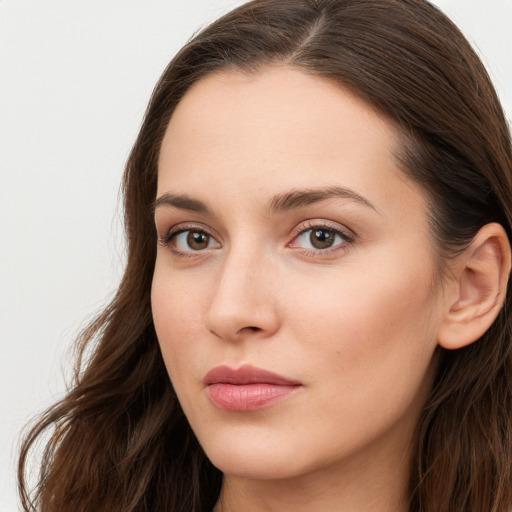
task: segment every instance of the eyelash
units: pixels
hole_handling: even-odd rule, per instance
[[[342,228],[340,225],[323,221],[308,220],[300,224],[294,233],[292,241],[287,244],[288,247],[292,247],[293,242],[303,235],[310,231],[325,231],[333,233],[335,237],[339,237],[343,240],[342,243],[323,249],[318,249],[296,248],[303,254],[307,256],[319,256],[317,255],[327,256],[340,251],[346,251],[348,247],[354,244],[356,239],[355,235]]]
[[[203,251],[181,251],[172,246],[172,243],[178,235],[189,232],[203,234],[214,239],[215,239],[208,231],[208,230],[197,224],[182,224],[172,227],[163,237],[159,237],[158,242],[161,246],[170,248],[173,254],[177,257],[193,257],[198,255]]]
[[[332,232],[335,237],[340,237],[343,241],[337,245],[323,249],[312,249],[297,247],[296,249],[306,256],[329,255],[336,252],[347,250],[349,246],[353,245],[356,239],[356,236],[343,229],[338,225],[323,221],[317,221],[309,220],[300,224],[294,232],[292,240],[286,246],[290,248],[294,248],[293,243],[301,236],[312,230]],[[170,248],[175,256],[180,257],[195,257],[201,254],[205,250],[197,250],[183,251],[172,247],[172,243],[178,235],[189,232],[203,234],[217,241],[215,237],[206,229],[200,225],[194,224],[181,224],[171,228],[163,237],[159,237],[158,242],[161,246]]]

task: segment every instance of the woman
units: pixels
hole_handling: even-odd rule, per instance
[[[43,417],[24,443],[19,464],[25,511],[32,507],[23,478],[28,450],[48,426],[56,428],[44,457],[34,508],[44,511],[185,511],[336,510],[508,512],[512,504],[510,423],[512,410],[510,289],[512,210],[512,160],[510,134],[496,94],[479,59],[453,24],[425,0],[255,0],[224,16],[190,41],[169,65],[156,87],[126,169],[124,188],[129,255],[125,276],[113,303],[81,336],[82,354],[95,345],[88,364],[79,361],[75,388]]]

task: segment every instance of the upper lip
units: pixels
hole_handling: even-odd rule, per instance
[[[260,383],[289,386],[295,386],[300,385],[300,382],[286,378],[273,372],[249,365],[244,365],[236,369],[223,365],[214,368],[208,372],[204,378],[204,384],[209,385],[219,383],[224,383],[238,385],[244,385]]]

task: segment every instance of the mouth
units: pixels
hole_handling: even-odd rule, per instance
[[[293,393],[302,386],[300,382],[286,378],[272,372],[249,365],[245,365],[237,369],[226,366],[219,366],[212,369],[204,378],[207,394],[214,406],[227,411],[242,412],[254,411],[265,407]]]

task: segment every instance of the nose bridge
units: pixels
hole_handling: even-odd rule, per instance
[[[275,284],[275,270],[269,259],[265,257],[265,251],[254,246],[254,241],[244,242],[232,245],[227,251],[211,302],[207,317],[207,328],[222,338],[229,339],[239,337],[242,332],[257,332],[261,335],[270,335],[278,328],[278,315],[275,298],[273,291]]]

